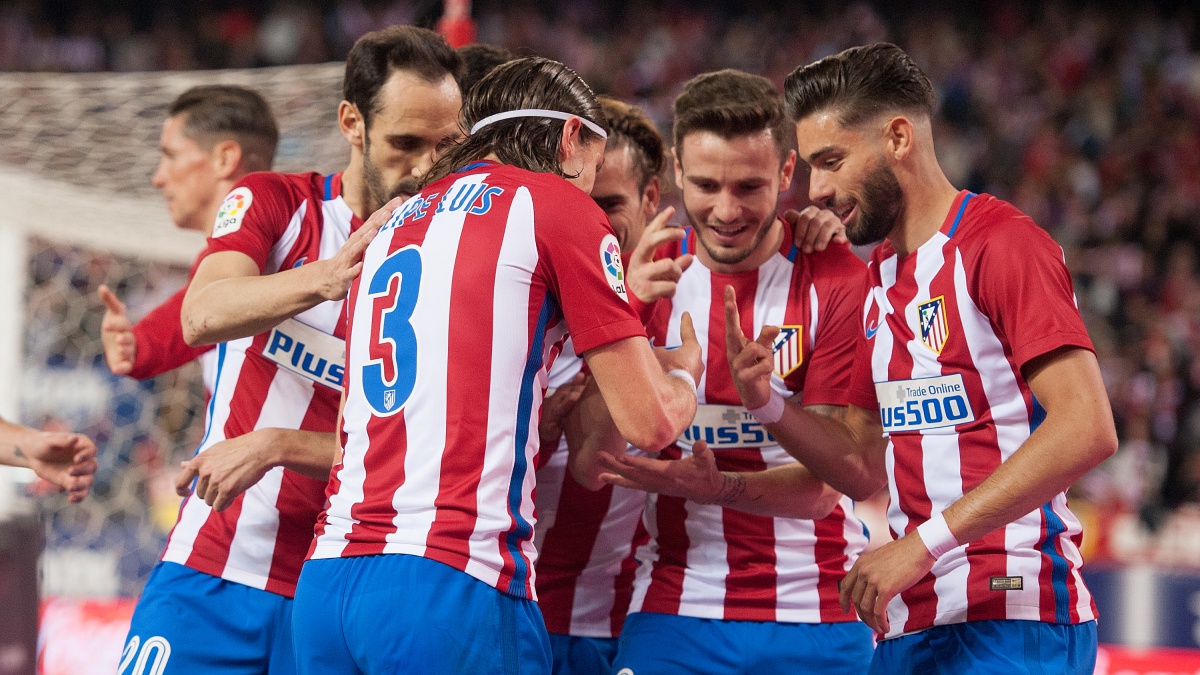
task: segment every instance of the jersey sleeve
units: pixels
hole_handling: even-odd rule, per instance
[[[872,346],[862,329],[862,324],[860,320],[856,325],[856,334],[854,350],[854,361],[851,369],[849,387],[847,399],[849,404],[867,410],[878,410],[879,406],[872,371]]]
[[[813,284],[816,288],[819,305],[815,338],[810,363],[804,378],[803,405],[847,405],[858,340],[865,294],[866,271],[865,264],[846,247],[838,246],[809,257],[814,263]]]
[[[536,236],[540,259],[548,274],[547,284],[560,306],[577,353],[581,355],[592,349],[629,337],[646,336],[642,323],[628,302],[620,247],[604,213],[592,200],[572,186],[564,185],[543,201],[535,199],[537,213]]]
[[[1066,266],[1062,250],[1045,231],[1038,227],[1027,216],[1013,216],[992,228],[979,250],[970,282],[983,313],[988,316],[1010,348],[1019,368],[1031,360],[1061,347],[1075,347],[1094,350],[1077,306],[1071,276]]]
[[[261,274],[265,274],[272,249],[283,236],[298,204],[291,186],[282,175],[268,172],[248,174],[238,183],[221,204],[204,255],[225,251],[235,251],[245,254],[256,262]]]
[[[136,347],[134,363],[129,376],[139,380],[151,378],[179,367],[193,360],[214,347],[212,344],[192,348],[183,340],[180,310],[188,287],[184,287],[147,314],[133,326]]]

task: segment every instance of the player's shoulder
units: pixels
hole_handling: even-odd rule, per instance
[[[1008,202],[985,193],[971,195],[964,211],[958,234],[962,238],[958,245],[967,253],[981,254],[986,251],[989,255],[1002,254],[1018,257],[1035,249],[1044,249],[1060,255],[1060,247],[1049,234],[1030,217]]]
[[[832,243],[823,251],[815,251],[811,253],[798,252],[799,256],[812,271],[814,278],[846,279],[861,280],[866,273],[867,269],[866,263],[855,254],[849,244],[839,243]]]
[[[303,202],[311,197],[319,199],[322,176],[316,173],[288,174],[276,172],[253,172],[242,177],[224,199],[218,210],[218,214],[212,233],[213,238],[224,236],[240,229],[245,218],[249,217],[249,222],[256,222],[263,218],[274,220],[280,210],[289,213],[294,212]]]

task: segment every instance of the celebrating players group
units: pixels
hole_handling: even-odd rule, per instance
[[[1060,248],[1026,216],[1002,200],[953,188],[937,164],[932,126],[936,97],[928,79],[904,52],[889,43],[857,47],[795,69],[780,92],[765,78],[729,69],[688,80],[676,99],[669,143],[637,107],[598,96],[564,64],[475,44],[455,51],[432,31],[394,26],[361,37],[349,54],[337,122],[351,149],[346,169],[334,175],[270,173],[278,134],[267,103],[253,91],[231,86],[197,86],[174,101],[162,131],[162,160],[154,177],[177,224],[209,235],[186,288],[134,325],[116,295],[103,287],[105,353],[114,372],[143,379],[199,357],[210,396],[204,439],[175,481],[185,502],[137,607],[119,665],[119,674],[543,673],[640,675],[686,673],[1092,673],[1096,654],[1095,605],[1079,574],[1081,526],[1066,505],[1066,487],[1116,449],[1112,416]],[[887,487],[892,541],[871,551],[853,504]],[[794,181],[798,161],[806,167],[810,208],[778,214],[779,197]],[[684,226],[658,204],[667,172],[681,192]],[[881,241],[864,265],[845,240],[861,245]]]

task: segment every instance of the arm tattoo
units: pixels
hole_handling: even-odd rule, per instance
[[[717,494],[714,503],[723,506],[729,506],[736,502],[745,493],[747,486],[745,478],[739,472],[730,472],[726,471],[722,473],[722,485]]]

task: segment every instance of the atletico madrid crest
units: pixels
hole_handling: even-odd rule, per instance
[[[784,379],[803,363],[803,326],[785,325],[780,327],[780,332],[773,341],[774,372]]]
[[[918,313],[922,342],[935,353],[941,354],[948,336],[948,326],[945,314],[945,301],[944,296],[940,296],[918,305]]]

